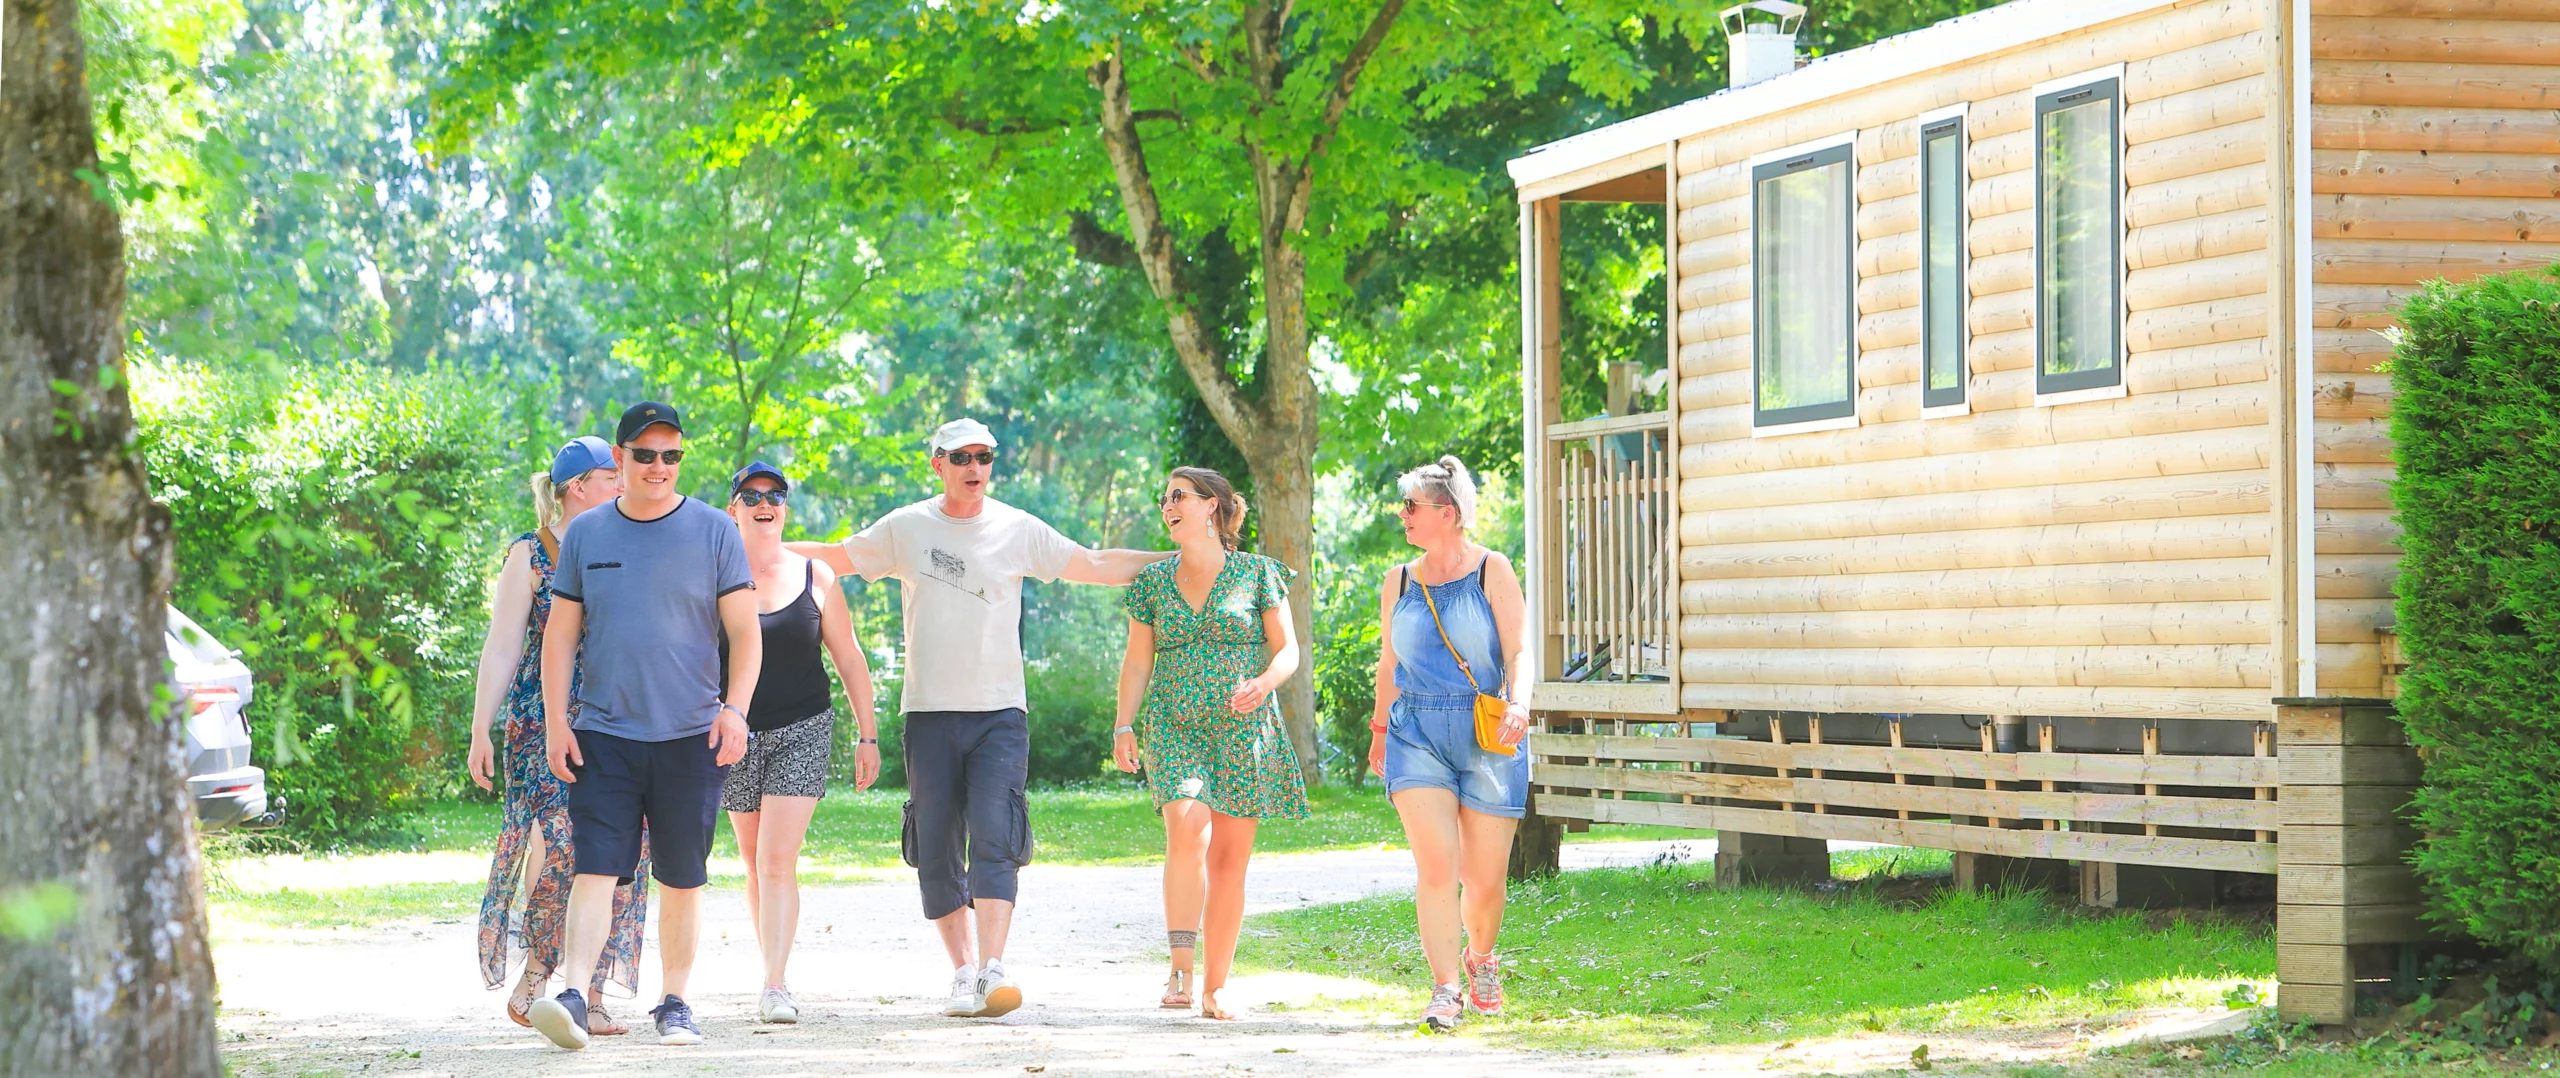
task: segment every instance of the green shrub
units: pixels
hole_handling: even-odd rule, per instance
[[[2494,945],[2513,949],[2548,970],[2560,966],[2560,813],[2560,583],[2560,280],[2539,272],[2478,279],[2462,285],[2430,284],[2406,305],[2393,365],[2398,515],[2404,530],[2397,622],[2412,667],[2401,681],[2400,713],[2426,758],[2426,784],[2415,801],[2424,840],[2415,856],[2438,920]]]
[[[494,385],[446,373],[396,373],[372,367],[237,369],[142,359],[133,368],[141,441],[155,496],[171,509],[176,539],[174,603],[227,645],[241,650],[258,683],[249,715],[272,798],[282,798],[288,834],[325,845],[376,830],[417,799],[458,794],[476,661],[486,625],[486,578],[496,573],[503,539],[530,525],[531,509],[518,481],[533,470],[512,452],[508,401]]]

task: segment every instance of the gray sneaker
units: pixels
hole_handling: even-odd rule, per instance
[[[785,987],[766,987],[762,993],[759,1011],[760,1020],[767,1023],[782,1024],[792,1024],[798,1021],[796,1002]]]
[[[560,1048],[575,1050],[582,1049],[588,1045],[590,1038],[587,1022],[587,1006],[580,991],[566,988],[555,997],[535,1001],[527,1012],[529,1023]]]
[[[1435,985],[1432,996],[1422,1015],[1422,1026],[1425,1031],[1436,1033],[1451,1033],[1458,1027],[1464,1008],[1461,993],[1457,985]]]
[[[689,1007],[679,996],[667,995],[659,1006],[651,1010],[661,1045],[699,1045],[704,1039]]]

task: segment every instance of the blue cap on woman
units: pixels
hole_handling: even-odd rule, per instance
[[[553,484],[562,484],[596,469],[611,469],[616,467],[611,446],[601,438],[589,435],[577,437],[562,446],[555,455],[549,474]]]

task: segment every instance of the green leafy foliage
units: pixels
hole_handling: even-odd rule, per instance
[[[2457,286],[2434,281],[2406,303],[2392,365],[2399,521],[2403,529],[2397,625],[2412,668],[2403,678],[2398,710],[2426,761],[2425,784],[2415,799],[2416,821],[2426,836],[2415,855],[2438,921],[2560,973],[2560,821],[2551,809],[2560,789],[2560,595],[2560,352],[2560,279],[2538,271],[2477,279]]]
[[[507,536],[530,524],[530,507],[514,480],[533,471],[514,462],[506,399],[487,385],[446,373],[399,374],[361,367],[235,370],[173,364],[145,357],[134,365],[136,412],[154,493],[173,513],[177,578],[173,602],[225,644],[241,650],[258,683],[248,714],[257,738],[253,758],[268,770],[270,797],[282,797],[288,834],[326,844],[362,834],[419,797],[456,793],[460,772],[452,765],[468,721],[474,664],[486,622],[486,587]]]

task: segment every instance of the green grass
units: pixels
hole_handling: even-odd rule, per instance
[[[2264,929],[2200,920],[2092,913],[2036,895],[1986,896],[1941,891],[1907,902],[1887,897],[1919,890],[1904,879],[1822,893],[1761,889],[1713,890],[1705,865],[1578,872],[1514,887],[1501,943],[1509,965],[1510,1016],[1472,1025],[1473,1034],[1509,1046],[1610,1051],[1704,1046],[1885,1031],[1924,1033],[2061,1025],[2159,1006],[2215,1006],[2237,982],[2272,991],[2273,945]],[[1353,977],[1382,986],[1370,996],[1328,1003],[1349,1010],[1404,1012],[1420,1007],[1429,976],[1411,927],[1410,896],[1386,897],[1255,918],[1238,963],[1252,970],[1295,969]],[[1863,851],[1843,857],[1843,877],[1901,856],[1916,871],[1930,868],[1920,851]]]

